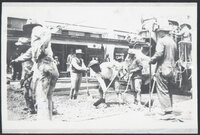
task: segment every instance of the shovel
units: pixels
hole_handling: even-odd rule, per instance
[[[89,86],[87,85],[89,85],[87,72],[86,73],[86,83],[87,87],[86,85],[87,89],[87,94],[89,99],[93,99],[93,95],[92,97],[89,90]]]
[[[154,79],[153,84],[150,95],[150,100],[145,103],[144,106],[151,108],[152,104],[153,106],[154,99],[151,98],[154,91],[155,84],[155,80]]]

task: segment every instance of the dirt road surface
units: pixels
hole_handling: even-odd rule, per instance
[[[192,111],[190,108],[191,101],[191,97],[189,96],[174,95],[174,114],[170,116],[164,117],[158,113],[159,109],[159,105],[157,95],[153,93],[154,103],[151,112],[149,112],[149,109],[143,106],[138,106],[133,104],[133,96],[131,92],[123,94],[124,104],[119,104],[117,96],[113,90],[109,91],[106,98],[106,104],[102,104],[96,108],[92,104],[99,98],[98,89],[90,88],[91,97],[87,96],[86,89],[81,89],[77,100],[69,100],[69,90],[55,92],[53,99],[56,110],[57,108],[58,114],[53,116],[53,122],[61,122],[66,125],[66,128],[58,131],[54,130],[56,133],[61,132],[68,132],[72,133],[77,132],[86,133],[90,132],[91,133],[101,132],[112,133],[114,132],[119,133],[161,133],[159,132],[169,133],[173,132],[178,133],[186,132],[190,133],[197,132],[193,125],[195,124],[192,118]],[[36,114],[31,114],[27,111],[23,110],[25,107],[25,103],[23,95],[23,91],[20,87],[18,82],[8,84],[7,90],[8,112],[8,121],[37,121]],[[149,94],[142,94],[142,98],[143,102],[147,102],[149,98]],[[55,86],[60,89],[64,83],[59,83]],[[72,127],[79,127],[78,130]],[[47,130],[50,132],[52,130]]]

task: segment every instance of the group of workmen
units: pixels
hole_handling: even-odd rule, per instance
[[[23,54],[14,60],[10,63],[24,62],[27,68],[23,78],[24,82],[23,83],[27,90],[25,93],[25,98],[27,102],[27,106],[34,112],[38,111],[37,112],[37,120],[51,120],[53,112],[53,103],[52,98],[55,87],[59,74],[53,54],[51,47],[51,31],[47,28],[38,23],[33,20],[28,20],[27,24],[23,26],[24,33],[26,37],[31,37],[31,47]],[[129,49],[128,54],[123,63],[117,61],[105,62],[101,64],[96,60],[92,60],[88,65],[88,67],[86,67],[82,58],[83,54],[82,49],[77,49],[74,56],[71,60],[70,65],[71,87],[70,95],[70,99],[74,100],[77,99],[81,83],[82,78],[82,74],[86,72],[90,69],[95,72],[95,76],[98,81],[100,85],[99,89],[100,97],[93,105],[98,107],[98,105],[106,102],[105,99],[106,93],[111,84],[113,85],[116,92],[121,100],[120,83],[120,79],[124,74],[128,75],[128,82],[130,82],[131,88],[133,92],[134,104],[141,105],[141,96],[142,76],[142,72],[143,66],[140,59],[137,56],[134,49]],[[153,57],[152,56],[148,64],[153,64],[157,63],[157,67],[155,75],[156,87],[157,92],[160,103],[163,110],[163,114],[168,114],[172,113],[172,92],[171,84],[174,78],[174,70],[176,58],[176,45],[172,38],[169,35],[169,29],[165,28],[159,28],[156,32],[159,39],[156,46],[156,51]],[[19,39],[18,43],[23,44],[23,39]],[[29,103],[30,100],[35,102]]]

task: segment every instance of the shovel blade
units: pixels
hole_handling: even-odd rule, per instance
[[[144,105],[145,107],[149,107],[149,101],[147,101]],[[150,105],[153,106],[154,100],[152,99],[151,98]]]

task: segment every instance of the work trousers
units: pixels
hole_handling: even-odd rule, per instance
[[[156,81],[156,88],[158,97],[161,107],[162,110],[165,111],[172,111],[173,102],[172,93],[173,83],[174,85],[173,80],[174,80],[173,76],[173,73],[169,73],[168,75],[163,75],[162,72],[157,72],[155,77]]]
[[[135,102],[136,101],[141,103],[141,91],[142,79],[140,78],[131,78],[131,89],[133,92]]]
[[[31,112],[35,112],[35,106],[34,108],[35,103],[35,99],[34,96],[35,98],[35,93],[32,91],[31,86],[32,80],[32,76],[31,75],[26,73],[24,83],[24,89],[25,87],[24,92],[24,96],[26,103],[27,108],[30,109]]]
[[[75,73],[71,72],[71,87],[70,96],[72,100],[73,98],[76,99],[80,88],[82,78],[82,74],[80,73]]]
[[[52,110],[53,112],[52,98],[56,83],[59,75],[56,64],[54,62],[52,58],[44,58],[38,62],[34,68],[33,81],[33,85],[36,95],[37,113],[37,120],[41,120],[44,121],[48,120],[52,120]]]
[[[12,80],[15,80],[16,79],[16,75],[18,80],[20,80],[22,75],[22,66],[20,62],[16,62],[18,63],[14,63],[13,66],[13,71]],[[17,74],[17,73],[18,73],[19,74]]]

